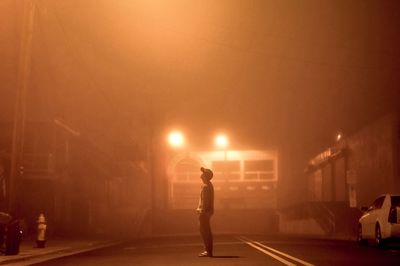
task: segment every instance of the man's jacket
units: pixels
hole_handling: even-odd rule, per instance
[[[203,184],[200,196],[199,203],[197,210],[200,214],[205,214],[212,215],[214,211],[214,190],[213,186],[211,182],[210,182],[206,184]]]

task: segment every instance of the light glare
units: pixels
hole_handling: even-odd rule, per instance
[[[172,131],[168,136],[168,141],[171,146],[171,147],[178,148],[183,146],[184,144],[184,137],[182,133],[178,131]]]
[[[215,143],[217,147],[221,148],[225,148],[227,147],[229,142],[227,136],[226,136],[222,134],[218,135],[217,135],[215,139]]]
[[[336,141],[340,141],[342,138],[342,134],[340,133],[338,133],[336,137]]]

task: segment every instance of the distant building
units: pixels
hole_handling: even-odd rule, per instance
[[[319,154],[310,161],[306,169],[306,173],[308,184],[308,194],[309,200],[328,202],[348,202],[350,207],[356,207],[365,206],[371,203],[379,195],[385,193],[400,193],[400,138],[399,115],[390,114],[364,127],[354,134],[350,136],[346,136],[338,141],[335,145]]]
[[[215,200],[215,209],[275,209],[277,204],[277,193],[276,193],[278,177],[278,155],[276,151],[264,151],[246,150],[242,151],[230,150],[226,151],[219,151],[183,152],[175,155],[170,161],[168,165],[168,192],[169,207],[172,209],[195,209],[197,205],[201,183],[200,176],[200,167],[204,166],[212,169],[214,173],[213,182],[216,193]]]
[[[386,193],[400,193],[400,162],[399,158],[400,150],[400,138],[399,115],[388,115],[367,125],[352,135],[339,137],[334,145],[323,151],[310,160],[305,168],[306,190],[302,192],[295,204],[279,211],[279,230],[284,233],[328,236],[337,236],[349,238],[355,238],[357,231],[357,223],[361,213],[360,206],[369,206],[378,195]]]
[[[145,167],[141,165],[144,161],[138,150],[126,145],[122,146],[107,142],[100,138],[95,138],[85,132],[81,134],[70,134],[74,132],[50,122],[26,122],[24,149],[18,175],[15,179],[16,212],[24,218],[28,226],[28,233],[35,233],[37,216],[43,212],[52,226],[51,232],[60,235],[70,233],[71,228],[75,228],[79,234],[136,236],[144,216],[150,207],[149,184]],[[0,206],[6,206],[7,200],[4,195],[8,196],[12,192],[7,191],[10,177],[0,172]],[[114,221],[119,226],[112,226]]]

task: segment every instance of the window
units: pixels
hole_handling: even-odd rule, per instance
[[[248,160],[244,162],[244,171],[245,169],[244,178],[246,180],[273,180],[274,178],[274,161],[272,160]]]
[[[257,171],[255,172],[261,171],[265,172],[274,171],[274,165],[273,160],[254,160],[250,161],[245,161],[245,170],[246,172],[250,172]]]
[[[175,172],[175,180],[180,181],[199,181],[200,183],[200,166],[198,162],[190,158],[185,158],[176,165]]]
[[[213,161],[212,164],[212,169],[214,172],[214,177],[215,179],[219,179],[223,178],[231,180],[239,180],[240,178],[240,161]]]
[[[257,180],[258,178],[258,174],[256,173],[245,173],[244,178],[247,180]]]
[[[223,171],[230,172],[240,172],[240,161],[213,161],[212,165],[213,165],[212,171],[213,170],[216,172],[225,172]]]
[[[273,180],[274,178],[274,174],[272,173],[260,173],[260,179],[263,180]]]
[[[400,207],[400,196],[391,196],[391,206],[393,206]]]
[[[386,196],[381,196],[383,197],[380,197],[374,201],[374,203],[370,206],[369,210],[381,209],[380,208],[382,207],[385,197]]]

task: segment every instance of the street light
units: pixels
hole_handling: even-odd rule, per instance
[[[226,149],[227,145],[228,147],[229,141],[226,135],[222,134],[220,134],[216,136],[215,141],[215,145],[219,148]]]
[[[176,148],[180,148],[184,146],[185,142],[184,136],[182,132],[178,131],[173,131],[169,133],[168,138],[168,143],[169,143],[171,147]]]
[[[343,137],[342,133],[338,132],[336,137],[336,141],[340,141]]]

